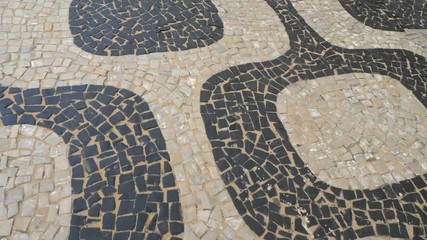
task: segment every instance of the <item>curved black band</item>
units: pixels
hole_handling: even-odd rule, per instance
[[[395,79],[411,90],[421,103],[427,107],[427,63],[425,58],[405,50],[393,49],[345,49],[331,45],[306,24],[288,0],[266,0],[280,17],[290,37],[291,49],[282,56],[270,61],[238,65],[213,76],[204,83],[201,93],[201,114],[205,124],[206,132],[212,146],[215,160],[227,189],[238,211],[252,230],[258,235],[268,239],[323,239],[329,237],[340,239],[352,239],[375,235],[384,235],[407,238],[411,233],[416,240],[426,236],[427,218],[427,174],[393,184],[388,184],[376,189],[348,190],[331,186],[319,180],[308,168],[295,150],[290,141],[286,131],[277,115],[276,104],[277,96],[287,85],[299,81],[355,72],[387,75]]]
[[[73,199],[71,225],[69,239],[158,239],[170,235],[174,239],[180,239],[183,229],[179,193],[173,174],[165,142],[156,121],[147,104],[141,97],[127,90],[106,86],[90,85],[71,86],[48,89],[25,89],[0,87],[0,119],[4,125],[28,124],[40,126],[50,129],[60,136],[69,147],[68,159],[72,170],[71,182]]]
[[[74,43],[85,51],[98,55],[109,55],[113,56],[135,54],[139,55],[157,52],[176,51],[208,46],[222,38],[223,34],[223,24],[214,5],[208,0],[184,0],[176,1],[166,0],[144,1],[121,0],[72,0],[69,11],[69,21],[70,29],[74,39]]]
[[[374,0],[376,1],[368,0],[339,0],[344,9],[357,20],[372,28],[376,29],[394,31],[404,31],[404,29],[427,29],[427,2],[424,0]]]

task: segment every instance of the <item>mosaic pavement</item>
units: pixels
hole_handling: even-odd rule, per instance
[[[427,62],[426,4],[422,1],[319,1],[315,0],[165,1],[28,1],[0,0],[0,239],[325,239],[388,238],[425,239],[427,234],[426,148]]]
[[[219,40],[223,34],[223,25],[214,5],[208,1],[149,1],[84,1],[76,0],[71,3],[69,14],[70,29],[74,37],[74,43],[85,51],[99,55],[108,55],[145,54],[153,52],[174,51],[207,46]]]
[[[397,31],[403,31],[412,28],[419,29],[427,27],[426,2],[422,0],[411,0],[407,1],[397,0],[382,0],[373,2],[371,1],[355,0],[351,1],[345,0],[339,0],[343,7],[355,18],[361,22],[373,28],[377,29]]]
[[[0,206],[2,217],[8,227],[13,224],[11,239],[17,239],[36,238],[40,236],[45,239],[53,239],[54,235],[58,239],[65,238],[69,235],[71,215],[71,195],[72,191],[70,171],[70,166],[67,159],[67,146],[58,135],[45,128],[29,125],[15,125],[1,128],[2,164],[1,183],[9,194]]]

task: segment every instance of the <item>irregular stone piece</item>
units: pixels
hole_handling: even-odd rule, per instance
[[[24,193],[23,188],[14,188],[14,189],[7,193],[6,197],[5,204],[9,204],[18,202],[22,200],[24,195]]]
[[[6,220],[0,221],[0,236],[9,236],[10,234],[13,223],[13,219],[8,219],[10,220]]]

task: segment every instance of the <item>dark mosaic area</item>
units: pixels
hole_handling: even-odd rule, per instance
[[[368,0],[338,0],[341,4],[354,18],[368,26],[377,29],[396,31],[404,31],[404,29],[427,29],[427,1],[423,0],[374,0],[376,1]]]
[[[217,13],[216,7],[208,0],[184,0],[180,1],[162,0],[143,0],[139,1],[127,0],[119,0],[115,1],[105,0],[73,0],[69,10],[69,23],[71,32],[74,38],[74,43],[85,51],[99,55],[110,55],[115,56],[133,54],[140,55],[155,52],[176,51],[208,46],[222,38],[223,34],[223,24]]]
[[[223,180],[237,210],[251,229],[258,235],[266,239],[324,239],[328,238],[345,239],[353,239],[376,235],[415,239],[424,239],[427,234],[427,174],[396,183],[385,185],[376,189],[352,190],[337,188],[319,180],[308,168],[293,147],[276,111],[277,95],[288,85],[298,81],[349,73],[369,73],[387,75],[397,80],[413,93],[423,105],[427,107],[427,63],[425,58],[405,50],[395,49],[345,49],[331,45],[306,24],[288,0],[267,0],[268,4],[276,11],[285,26],[291,42],[291,49],[282,56],[271,61],[252,63],[232,67],[211,77],[203,86],[201,94],[201,113],[205,124],[206,132],[213,149],[213,154]]]
[[[72,192],[73,196],[71,226],[69,239],[160,239],[164,238],[179,239],[183,230],[179,193],[175,181],[165,143],[156,121],[148,105],[142,98],[127,90],[95,85],[68,86],[51,89],[25,89],[0,87],[0,119],[4,125],[28,124],[41,126],[50,129],[59,135],[69,147],[69,162],[72,169]]]

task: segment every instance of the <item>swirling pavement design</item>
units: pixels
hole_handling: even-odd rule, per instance
[[[277,16],[271,17],[274,13],[264,1],[244,1],[237,3],[231,3],[224,1],[219,2],[224,19],[229,24],[224,30],[229,32],[222,40],[205,48],[199,48],[192,51],[168,52],[169,53],[138,56],[110,57],[97,56],[83,52],[72,43],[72,37],[65,20],[64,13],[68,11],[69,4],[55,1],[54,0],[51,13],[47,15],[42,11],[33,18],[25,18],[26,23],[31,24],[35,21],[42,21],[46,26],[43,36],[36,34],[37,29],[29,27],[26,32],[21,34],[31,33],[32,38],[25,40],[22,52],[18,53],[20,59],[25,58],[26,53],[35,52],[30,65],[13,62],[18,59],[8,57],[15,54],[6,53],[6,59],[0,57],[0,61],[6,73],[1,85],[19,87],[21,90],[38,87],[42,89],[66,85],[97,84],[112,85],[116,87],[132,89],[137,95],[143,95],[155,115],[162,114],[165,109],[158,109],[160,103],[153,101],[153,95],[145,94],[139,85],[144,82],[144,89],[148,80],[153,81],[154,85],[150,92],[154,94],[165,93],[165,89],[169,88],[172,83],[160,84],[165,74],[174,80],[185,78],[182,72],[189,71],[192,77],[183,83],[190,84],[193,78],[197,79],[197,88],[193,89],[190,96],[185,95],[186,103],[190,101],[197,104],[194,110],[198,113],[198,96],[200,86],[199,79],[205,79],[215,72],[239,62],[248,62],[260,59],[267,59],[280,55],[278,51],[287,46],[287,41],[283,41],[286,36]],[[197,211],[207,212],[209,210],[200,208],[212,202],[213,195],[220,191],[221,205],[215,206],[209,219],[187,219],[186,226],[186,235],[194,234],[191,229],[195,223],[206,224],[208,220],[215,218],[219,225],[210,225],[211,232],[226,228],[231,215],[234,221],[241,221],[236,211],[229,211],[227,217],[221,217],[220,208],[225,205],[232,206],[227,194],[217,174],[214,174],[214,181],[209,181],[210,190],[198,189],[189,193],[181,189],[180,194],[181,199],[185,199],[194,194],[197,202]],[[50,79],[52,75],[44,76],[42,80],[37,81],[39,74],[33,75],[31,80],[25,84],[21,82],[27,80],[25,76],[19,77],[10,82],[11,78],[8,74],[11,68],[15,71],[15,66],[27,68],[26,75],[39,70],[61,75],[70,72],[73,76]],[[178,99],[182,101],[181,90],[185,93],[182,86],[166,90],[168,96],[157,95],[160,101],[167,100],[176,105]],[[200,146],[190,145],[198,154],[197,159],[203,158],[197,148],[207,146],[208,141],[201,127],[196,133]],[[193,58],[198,56],[209,57],[214,61],[214,65],[209,65],[209,70],[207,64],[197,65],[192,65]],[[91,231],[84,230],[85,238],[99,238],[106,237],[109,233],[92,229]],[[182,111],[177,115],[167,116],[180,120],[166,126],[167,127],[162,134],[170,139],[172,125],[181,124]],[[63,61],[64,71],[58,71],[57,64],[52,64],[46,69],[40,62],[48,61],[45,57],[51,60]],[[41,45],[49,44],[43,40],[52,32],[52,41],[60,43],[56,50]],[[176,149],[168,144],[168,151],[172,158],[172,163],[181,161]],[[6,34],[7,43],[19,43],[10,32],[6,23],[6,28],[2,29]],[[209,149],[203,150],[209,162],[211,174],[216,170]],[[248,21],[243,13],[249,10],[260,15],[255,19]],[[174,70],[167,72],[156,67],[156,61],[167,65]],[[186,172],[187,176],[184,182],[192,187],[199,183],[190,182],[193,172]],[[188,158],[186,162],[191,160],[197,168],[202,170],[204,181],[207,181],[204,166],[196,165],[193,158]],[[141,79],[140,72],[152,73],[157,75],[153,79],[145,78]],[[203,202],[203,206],[199,206],[198,198],[209,197],[208,203]],[[182,139],[184,135],[191,134],[193,129],[188,130],[184,128],[184,134],[179,130],[181,135],[178,140]],[[12,237],[21,236],[20,232],[11,230]],[[249,234],[247,226],[241,223],[239,227]],[[157,118],[159,124],[165,129],[164,119]],[[10,1],[6,9],[14,9],[14,2]],[[183,165],[178,165],[177,176],[182,178],[180,171]],[[33,8],[36,12],[43,3],[37,3]],[[96,81],[88,76],[93,74],[100,76]],[[180,151],[187,150],[188,145],[180,145]],[[156,232],[148,236],[151,238],[160,238]],[[197,125],[202,126],[202,120],[198,116]],[[29,42],[33,42],[35,46],[29,47],[25,45]],[[137,74],[129,74],[129,70],[137,70]],[[175,86],[180,86],[184,81],[178,80]],[[221,235],[230,235],[227,228]],[[189,214],[183,209],[184,220]],[[269,29],[262,28],[263,24],[269,24]],[[83,78],[82,71],[87,71],[88,75]],[[129,76],[132,76],[132,86],[129,85]],[[187,205],[188,213],[194,208]],[[177,70],[181,70],[181,76],[175,74]],[[31,15],[33,11],[28,10],[25,14]],[[176,178],[182,185],[183,180]],[[76,238],[76,232],[74,232],[72,238]],[[128,237],[140,237],[132,234]],[[57,18],[65,22],[57,22]],[[167,234],[161,238],[169,238]],[[17,16],[21,12],[17,9]],[[182,64],[189,64],[188,68]],[[43,54],[38,58],[38,53]],[[102,74],[101,69],[106,69]],[[18,222],[11,218],[10,221]],[[233,231],[238,232],[233,226]],[[276,50],[276,44],[280,47]],[[116,77],[120,85],[115,81]],[[186,122],[189,126],[192,122]],[[79,229],[73,228],[73,232]],[[2,60],[7,61],[4,65]],[[173,132],[176,137],[178,133]],[[5,16],[10,12],[5,12]],[[283,42],[278,42],[280,38]],[[123,68],[119,69],[121,64]],[[261,16],[265,14],[269,16]],[[24,123],[28,121],[20,121]]]
[[[404,50],[351,50],[335,47],[323,40],[309,27],[288,2],[268,2],[279,14],[291,38],[291,51],[273,61],[241,65],[216,75],[209,80],[201,94],[203,118],[208,127],[207,132],[212,144],[219,169],[224,172],[222,176],[240,213],[254,232],[268,239],[284,237],[293,239],[324,238],[328,235],[337,238],[353,238],[371,235],[384,235],[419,238],[425,235],[426,209],[425,175],[373,190],[359,190],[353,191],[336,188],[317,180],[296,153],[286,136],[286,131],[275,113],[275,103],[278,92],[292,82],[317,78],[330,75],[357,72],[385,74],[397,79],[415,94],[426,107],[426,65],[425,58]],[[70,161],[73,165],[73,185],[76,189],[70,238],[95,239],[123,238],[138,239],[145,237],[150,239],[179,238],[183,230],[177,190],[162,136],[145,100],[128,91],[104,86],[85,85],[50,89],[37,89],[1,88],[0,103],[1,120],[4,125],[33,124],[49,128],[61,135],[70,146]],[[124,159],[133,159],[135,151],[151,157],[154,141],[162,158],[151,163],[137,163],[134,169]],[[134,107],[143,120],[139,123],[124,109],[112,110],[111,106],[120,105],[122,100]],[[87,51],[97,51],[101,55],[146,54],[145,50],[140,51],[125,49],[107,52],[89,47]],[[102,159],[109,154],[117,155],[116,164],[104,166],[108,171],[99,170]],[[141,174],[148,177],[143,180],[154,184],[149,191],[141,193]],[[114,166],[120,166],[121,176],[118,181],[107,175],[116,171]],[[134,126],[130,134],[122,124],[127,120]],[[124,150],[123,145],[115,141],[118,134],[129,146]],[[145,197],[148,201],[144,210],[139,209],[143,205]],[[119,183],[110,189],[102,185]],[[86,147],[82,142],[87,141],[87,134],[91,139]],[[87,179],[80,177],[82,173],[92,176]],[[138,132],[145,124],[147,132]],[[374,230],[369,220],[376,224]],[[88,203],[93,206],[85,211]],[[167,48],[152,50],[161,52]],[[243,146],[248,154],[242,153]],[[268,214],[268,224],[264,219]],[[96,110],[99,116],[92,115]],[[160,191],[165,199],[161,200]],[[108,147],[108,140],[113,146]]]
[[[47,89],[25,89],[0,87],[0,119],[3,125],[30,124],[50,129],[60,136],[69,147],[68,159],[71,166],[72,178],[71,182],[73,198],[71,225],[69,239],[161,239],[167,237],[171,239],[180,239],[184,229],[181,213],[178,189],[176,185],[164,139],[155,119],[146,102],[140,97],[128,90],[96,85],[80,85],[69,87],[62,87]]]
[[[252,63],[236,66],[212,76],[203,86],[201,93],[201,113],[217,166],[221,172],[223,181],[237,209],[251,229],[259,236],[268,239],[322,239],[330,237],[340,239],[352,239],[376,235],[417,239],[423,239],[427,233],[427,192],[426,175],[420,176],[393,184],[388,184],[376,189],[348,190],[330,186],[316,178],[306,166],[290,142],[286,132],[276,113],[276,102],[278,93],[291,83],[328,76],[356,72],[387,75],[397,80],[413,93],[422,104],[427,107],[427,63],[424,57],[405,50],[395,49],[346,49],[331,45],[310,28],[287,0],[274,1],[267,0],[268,4],[274,9],[281,19],[290,37],[291,49],[282,56],[270,61]]]

